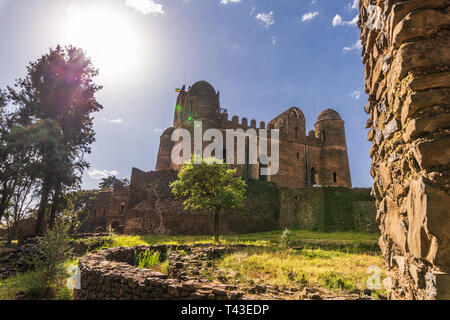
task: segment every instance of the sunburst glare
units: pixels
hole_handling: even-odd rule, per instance
[[[66,25],[64,31],[64,39],[69,43],[82,48],[87,51],[87,55],[92,58],[94,64],[101,69],[101,76],[108,77],[125,77],[130,76],[136,67],[139,60],[139,51],[140,53],[137,31],[132,22],[122,11],[108,7],[99,7],[73,5],[67,8],[66,16]]]

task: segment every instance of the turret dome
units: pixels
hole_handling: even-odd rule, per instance
[[[342,120],[339,114],[339,113],[332,109],[326,109],[319,114],[317,121],[318,122],[326,120]]]

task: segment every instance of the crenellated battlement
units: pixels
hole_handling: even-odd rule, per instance
[[[344,123],[338,113],[331,109],[326,109],[319,115],[314,129],[306,133],[306,119],[301,109],[297,107],[291,107],[273,119],[268,122],[262,121],[258,123],[255,119],[241,118],[235,115],[230,118],[227,110],[220,107],[220,93],[213,88],[208,82],[200,81],[186,89],[184,85],[180,91],[175,112],[173,129],[183,128],[191,130],[193,121],[202,121],[202,130],[215,129],[225,131],[229,129],[236,130],[240,129],[246,131],[254,128],[258,135],[260,130],[267,129],[267,137],[270,144],[272,139],[271,130],[279,130],[279,160],[281,164],[279,172],[268,179],[282,186],[293,187],[301,187],[318,185],[329,186],[351,187],[351,182],[346,143]],[[171,140],[172,130],[166,130],[162,136],[159,149],[156,170],[172,169],[179,170],[177,166],[172,163],[171,156],[174,144]],[[251,179],[260,179],[262,166],[258,165],[241,165],[237,172]]]

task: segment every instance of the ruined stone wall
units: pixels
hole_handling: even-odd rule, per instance
[[[349,231],[374,232],[378,232],[378,227],[375,220],[376,212],[376,207],[368,189],[326,188],[291,189],[283,188],[280,191],[280,225],[282,228],[303,229],[315,230],[328,232],[337,231]]]
[[[169,187],[170,182],[175,181],[178,172],[171,170],[165,170],[157,172],[144,172],[137,169],[133,169],[130,188],[129,213],[125,220],[125,233],[136,233],[166,234],[179,235],[198,235],[213,234],[214,228],[213,214],[208,212],[186,212],[183,208],[182,202],[174,199]],[[248,196],[245,203],[245,210],[232,210],[221,216],[220,229],[221,234],[260,232],[279,229],[278,222],[279,210],[277,185],[256,181],[248,181]]]
[[[391,299],[432,299],[449,298],[449,293],[450,249],[449,237],[450,223],[449,207],[450,115],[449,111],[450,91],[450,0],[378,1],[360,0],[360,25],[365,69],[366,91],[369,95],[369,101],[364,110],[371,116],[367,123],[369,130],[368,139],[374,143],[369,153],[373,160],[371,173],[374,178],[373,192],[378,210],[377,217],[382,233],[380,243],[387,265],[387,277],[384,283]]]
[[[213,300],[240,299],[244,293],[240,291],[236,291],[237,287],[233,286],[209,283],[172,275],[172,277],[162,273],[148,269],[141,269],[134,266],[134,257],[138,254],[147,250],[158,252],[162,255],[167,255],[168,250],[189,250],[189,246],[177,246],[155,245],[151,246],[141,246],[129,248],[117,248],[105,250],[80,258],[79,262],[80,276],[80,288],[74,291],[74,300],[182,300]],[[205,248],[201,250],[208,256],[220,255],[226,252],[226,248],[215,247]],[[173,268],[178,267],[179,261]],[[196,247],[202,247],[198,243]]]
[[[346,231],[350,230],[370,232],[376,232],[374,202],[369,193],[369,189],[325,188],[300,188],[296,189],[280,188],[275,183],[249,180],[247,196],[244,209],[238,210],[232,210],[221,216],[220,227],[220,234],[248,233],[278,230],[286,227],[290,228],[307,229],[326,231]],[[200,235],[213,234],[214,228],[214,221],[212,213],[206,212],[186,212],[181,202],[174,199],[169,188],[170,182],[176,180],[177,171],[167,170],[156,172],[144,172],[137,169],[133,169],[130,188],[129,213],[125,219],[125,234],[141,233],[182,235]]]

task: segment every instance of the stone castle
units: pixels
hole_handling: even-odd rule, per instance
[[[267,129],[279,129],[280,164],[278,173],[274,175],[264,176],[260,174],[262,164],[248,164],[248,145],[245,165],[229,165],[236,168],[239,175],[252,180],[266,179],[282,187],[299,188],[320,185],[326,187],[344,187],[351,188],[351,180],[346,141],[344,122],[336,111],[329,109],[323,111],[318,117],[315,128],[306,135],[306,121],[303,112],[296,107],[292,107],[267,123]],[[266,129],[266,122],[261,122],[258,127],[256,121],[245,118],[240,122],[236,115],[230,121],[227,110],[220,107],[220,94],[208,82],[199,81],[187,90],[184,86],[178,96],[174,118],[173,127],[167,129],[162,135],[157,160],[156,171],[167,169],[179,170],[180,168],[171,161],[171,156],[175,143],[171,139],[173,131],[181,128],[189,130],[193,137],[194,121],[202,121],[203,131],[213,128],[222,131],[224,138],[226,129],[241,129],[245,131],[253,129],[257,132],[261,129]],[[217,157],[225,158],[226,150],[225,148],[222,155]],[[224,145],[228,145],[225,138]],[[270,144],[270,136],[267,143]]]
[[[261,164],[249,164],[247,145],[245,164],[228,164],[247,180],[248,188],[246,203],[243,210],[229,212],[222,218],[221,233],[243,233],[273,230],[286,227],[302,229],[375,231],[375,210],[369,189],[352,189],[345,134],[344,122],[336,111],[328,109],[319,114],[314,130],[307,135],[304,113],[294,106],[267,123],[268,129],[279,129],[279,171],[275,176],[260,175]],[[179,167],[171,162],[171,154],[175,144],[172,140],[173,130],[181,128],[193,131],[194,121],[202,121],[202,130],[216,128],[223,132],[228,129],[241,129],[245,134],[250,129],[258,131],[267,127],[263,121],[258,128],[255,120],[249,121],[244,117],[240,123],[236,116],[229,121],[227,111],[220,106],[220,94],[207,82],[201,81],[196,83],[187,90],[184,86],[180,91],[175,109],[174,124],[162,134],[157,158],[156,171],[146,172],[133,168],[129,186],[116,185],[113,190],[102,190],[93,203],[90,218],[85,231],[104,231],[111,229],[121,233],[184,234],[209,234],[214,228],[209,212],[186,213],[180,201],[174,200],[169,187],[170,182],[176,179]],[[269,135],[268,145],[272,139]],[[242,224],[243,219],[249,223]]]

